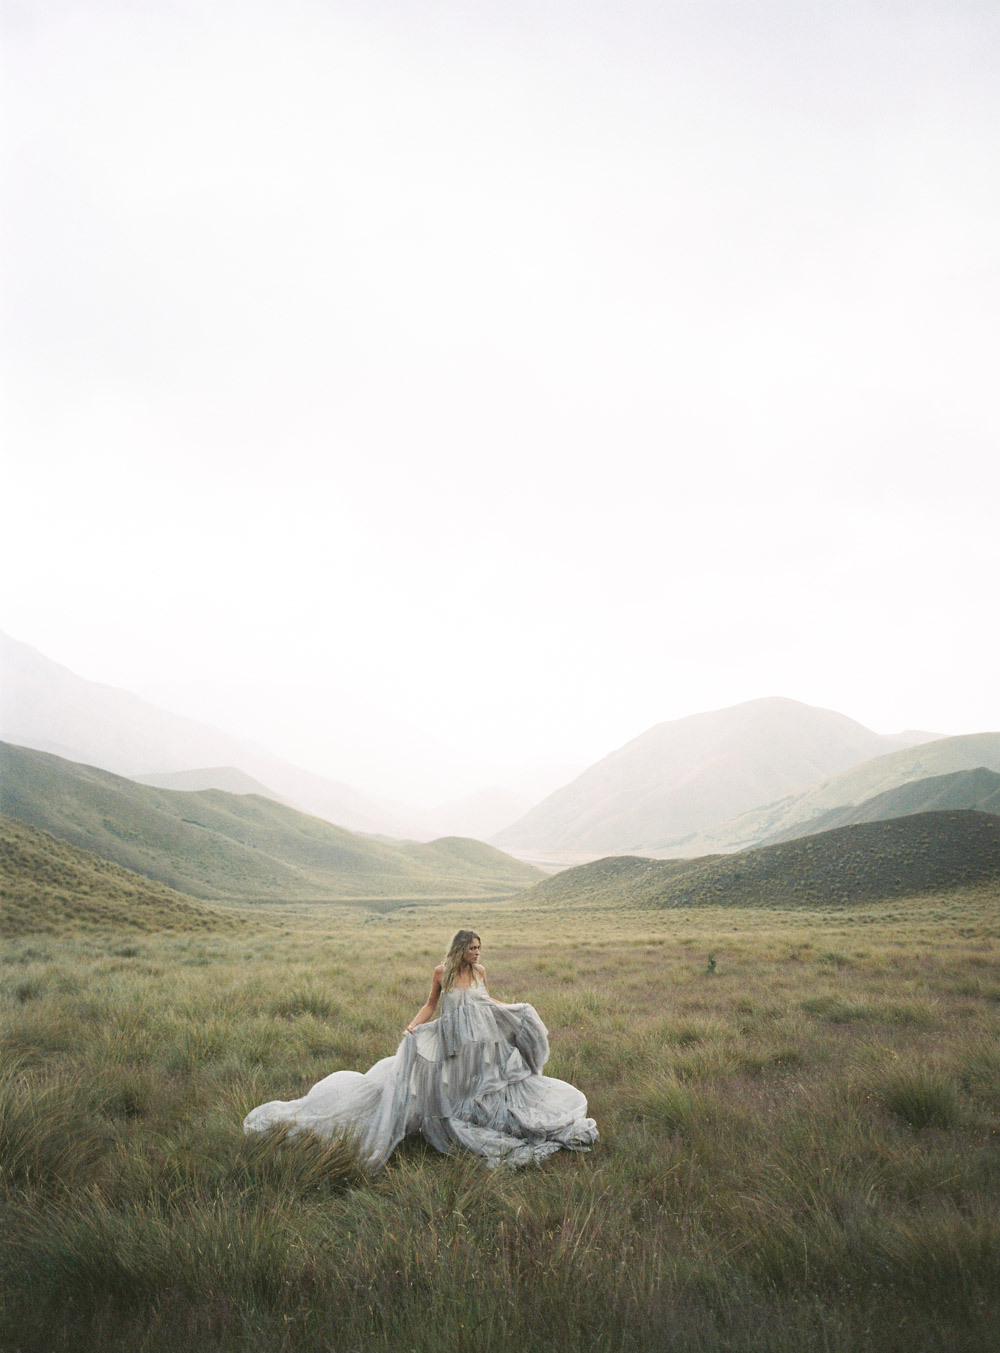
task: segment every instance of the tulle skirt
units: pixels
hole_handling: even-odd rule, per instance
[[[595,1122],[587,1116],[587,1102],[583,1093],[569,1083],[541,1074],[549,1052],[546,1030],[531,1004],[499,1005],[488,998],[448,992],[440,1017],[404,1037],[395,1054],[378,1062],[366,1073],[338,1070],[315,1084],[301,1100],[271,1102],[253,1109],[243,1122],[247,1133],[283,1126],[329,1138],[349,1138],[357,1144],[362,1165],[373,1171],[382,1167],[404,1136],[419,1132],[442,1153],[462,1148],[484,1157],[488,1164],[516,1166],[543,1159],[559,1149],[586,1150],[599,1138]]]

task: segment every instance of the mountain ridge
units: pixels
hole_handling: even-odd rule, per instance
[[[904,743],[907,735],[880,735],[843,715],[782,697],[768,697],[655,725],[585,770],[577,779],[548,797],[516,823],[491,838],[492,843],[530,857],[568,861],[614,853],[647,853],[652,844],[686,837],[715,823],[796,791]]]
[[[220,790],[177,791],[141,785],[125,777],[26,748],[0,743],[0,806],[5,813],[166,886],[204,900],[340,900],[396,897],[433,898],[507,895],[531,884],[540,872],[483,843],[445,838],[429,843],[381,840],[363,836],[258,795],[233,795]]]
[[[856,804],[833,809],[797,827],[793,827],[761,841],[761,845],[773,844],[858,823],[893,819],[928,811],[970,809],[1000,815],[1000,775],[982,766],[968,770],[958,771],[907,782]]]
[[[406,811],[365,795],[348,784],[300,768],[247,741],[159,707],[125,690],[84,678],[27,645],[0,632],[0,667],[4,697],[0,709],[0,739],[131,778],[189,772],[198,767],[230,765],[264,784],[283,801],[352,830],[406,836],[409,824]]]
[[[261,746],[162,707],[127,690],[84,678],[29,646],[0,631],[0,739],[164,788],[219,788],[232,792],[257,792],[351,830],[392,837],[428,840],[446,833],[470,835],[484,841],[518,817],[537,800],[523,792],[492,785],[425,809],[357,790],[354,786],[287,762]],[[258,790],[239,786],[240,775],[257,782]]]
[[[1000,773],[1000,733],[987,732],[940,739],[887,753],[860,764],[794,794],[717,823],[683,841],[663,841],[652,844],[647,854],[662,858],[743,851],[777,838],[791,839],[793,830],[824,813],[860,805],[877,795],[897,789],[909,783],[959,771],[969,771],[980,767]]]
[[[134,775],[127,777],[147,787],[195,792],[207,789],[217,789],[237,795],[254,794],[293,807],[298,807],[252,776],[234,766],[198,767],[186,770],[144,775]]]

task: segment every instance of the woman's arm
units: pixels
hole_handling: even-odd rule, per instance
[[[444,965],[438,965],[434,971],[432,985],[427,1001],[403,1032],[412,1034],[416,1027],[430,1020],[433,1016],[436,1010],[441,990],[441,979]]]

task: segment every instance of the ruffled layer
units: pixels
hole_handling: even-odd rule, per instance
[[[587,1098],[571,1084],[540,1074],[549,1054],[547,1032],[531,1004],[504,1006],[492,1002],[484,989],[445,993],[439,1018],[404,1037],[395,1055],[378,1062],[365,1074],[339,1070],[318,1083],[302,1099],[288,1102],[274,1101],[254,1109],[243,1122],[248,1133],[285,1125],[326,1137],[349,1136],[357,1142],[361,1160],[370,1170],[380,1169],[405,1135],[419,1132],[442,1153],[463,1147],[484,1157],[488,1164],[520,1165],[540,1160],[560,1149],[586,1150],[599,1137],[595,1122],[587,1116]]]
[[[292,1101],[271,1101],[252,1110],[244,1120],[244,1132],[252,1133],[288,1126],[292,1137],[300,1132],[311,1132],[323,1138],[349,1138],[357,1145],[360,1162],[368,1169],[377,1170],[383,1166],[406,1132],[409,1077],[417,1055],[414,1041],[407,1037],[400,1045],[396,1055],[380,1060],[365,1074],[344,1070],[335,1072],[314,1085],[303,1098]]]

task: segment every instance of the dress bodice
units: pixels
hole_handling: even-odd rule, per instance
[[[493,1014],[493,1003],[483,982],[478,982],[466,988],[453,988],[442,993],[437,1028],[446,1056],[454,1056],[463,1045],[473,1043],[478,1044],[495,1042],[498,1036],[496,1023]]]
[[[484,982],[478,980],[468,987],[455,987],[441,993],[441,1010],[442,1014],[459,1006],[464,1002],[470,1000],[484,1000],[488,1002],[491,1000]]]

